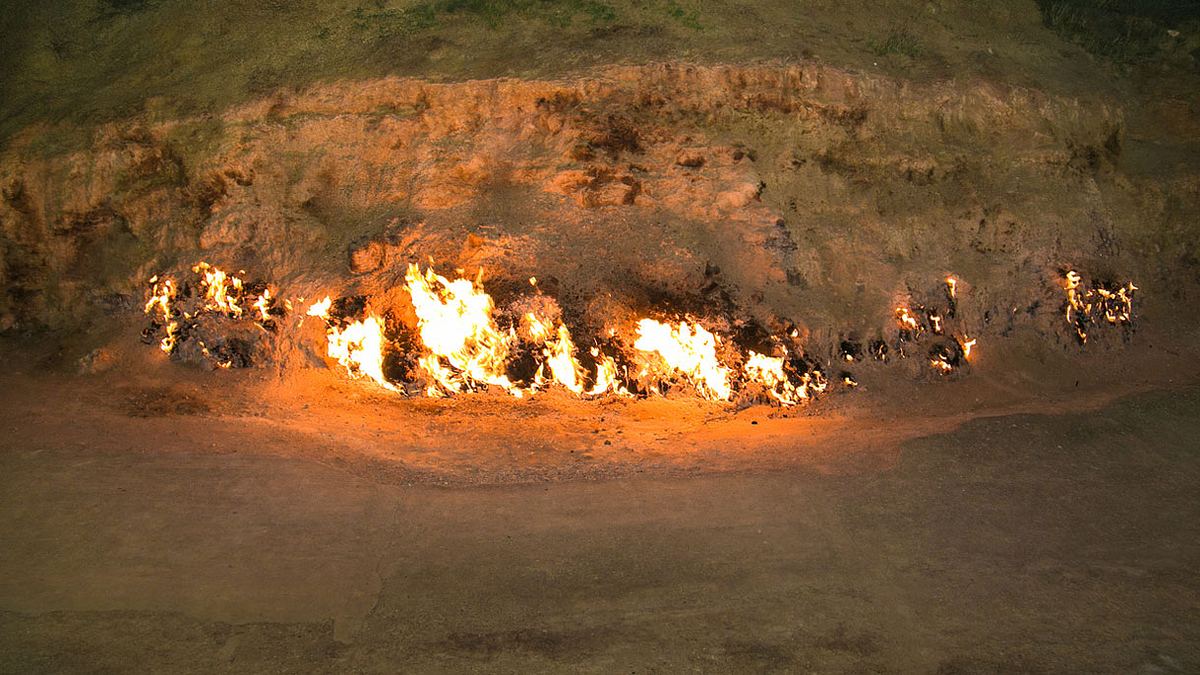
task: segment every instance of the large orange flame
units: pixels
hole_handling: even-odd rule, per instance
[[[406,283],[418,320],[419,337],[428,353],[420,359],[420,366],[432,380],[426,392],[434,396],[476,390],[485,385],[496,385],[518,397],[523,395],[522,390],[511,382],[506,373],[506,364],[513,336],[501,332],[493,321],[493,299],[469,279],[449,280],[429,269],[423,274],[414,263],[407,268]]]
[[[645,317],[637,323],[637,339],[634,344],[634,348],[655,359],[670,371],[682,376],[691,383],[702,397],[712,400],[725,401],[731,397],[730,370],[720,363],[716,354],[717,337],[701,326],[682,321],[674,326]]]
[[[339,325],[331,321],[332,298],[327,295],[324,299],[314,302],[308,309],[305,315],[324,319],[327,323],[327,354],[345,368],[352,377],[365,377],[391,391],[400,391],[398,387],[389,382],[383,372],[383,357],[387,342],[384,332],[384,321],[376,314],[368,314],[364,319],[344,325]]]

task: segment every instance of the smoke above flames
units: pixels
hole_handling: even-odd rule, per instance
[[[352,378],[363,379],[394,393],[447,397],[495,388],[520,399],[556,388],[581,398],[649,396],[679,389],[709,401],[726,402],[750,397],[789,408],[813,399],[834,385],[855,388],[859,382],[847,369],[830,378],[829,365],[804,353],[797,330],[761,341],[756,348],[743,348],[705,325],[702,317],[641,316],[629,325],[610,328],[605,336],[576,337],[556,313],[534,307],[518,314],[498,311],[481,278],[449,277],[411,263],[403,283],[416,319],[415,328],[399,326],[369,309],[362,298],[282,299],[277,288],[263,282],[251,283],[203,261],[192,267],[193,279],[183,282],[160,274],[150,278],[144,310],[151,320],[142,337],[170,356],[189,344],[216,366],[226,368],[250,364],[231,335],[241,329],[274,336],[310,318],[324,322],[324,355]],[[846,366],[865,360],[884,361],[907,358],[913,350],[923,349],[931,371],[945,375],[966,367],[977,354],[978,338],[949,328],[957,323],[960,281],[951,275],[944,279],[944,305],[902,304],[894,308],[895,341],[842,341],[836,359]],[[1081,345],[1094,325],[1132,327],[1134,286],[1084,285],[1080,274],[1066,269],[1061,280],[1067,324]],[[387,362],[401,353],[416,365],[402,378],[390,373]],[[202,320],[212,317],[222,326],[217,332],[200,330]],[[531,296],[541,296],[535,279],[530,279]]]

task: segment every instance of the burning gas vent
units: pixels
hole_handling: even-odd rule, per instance
[[[397,325],[370,309],[367,297],[326,297],[315,302],[280,297],[274,286],[261,282],[250,283],[202,261],[192,268],[193,278],[182,283],[165,275],[151,278],[145,312],[152,318],[143,338],[171,356],[192,349],[219,368],[246,367],[267,357],[272,339],[307,319],[325,322],[325,354],[354,378],[364,378],[392,392],[440,397],[498,388],[520,399],[556,387],[581,398],[650,396],[681,388],[710,401],[759,400],[792,407],[826,392],[833,384],[852,389],[859,383],[850,369],[831,377],[829,364],[803,352],[796,329],[759,343],[759,350],[743,346],[709,329],[696,317],[641,317],[628,326],[613,327],[604,335],[578,340],[560,318],[555,302],[545,302],[536,280],[531,278],[525,312],[499,312],[480,278],[450,278],[410,264],[403,283],[416,318],[415,331]],[[968,366],[979,342],[959,327],[959,281],[951,275],[944,280],[944,305],[904,304],[895,308],[895,340],[841,341],[836,356],[846,369],[866,359],[881,362],[915,356],[926,359],[932,371],[946,375]],[[1064,274],[1067,320],[1082,345],[1093,324],[1132,327],[1134,284],[1114,288],[1096,284],[1085,290],[1078,274],[1071,270]]]
[[[1086,344],[1091,330],[1096,326],[1110,326],[1123,328],[1127,337],[1133,326],[1133,295],[1139,289],[1131,282],[1121,285],[1094,281],[1091,285],[1084,286],[1083,279],[1076,271],[1069,269],[1063,273],[1063,285],[1066,295],[1064,306],[1066,320],[1073,330],[1080,345]]]

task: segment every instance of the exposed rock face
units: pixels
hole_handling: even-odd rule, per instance
[[[1196,214],[1200,181],[1193,175],[1172,175],[1150,182],[1121,172],[1122,112],[1112,107],[980,84],[915,85],[813,65],[738,67],[658,66],[612,68],[574,81],[497,80],[444,84],[405,79],[336,83],[231,109],[219,117],[119,124],[102,128],[89,149],[38,157],[33,129],[1,157],[0,329],[79,325],[109,308],[135,308],[145,277],[203,258],[305,292],[385,293],[400,283],[407,262],[435,259],[446,269],[483,267],[494,289],[517,288],[531,276],[552,280],[567,318],[587,324],[601,294],[628,306],[659,304],[775,322],[794,321],[825,332],[886,324],[895,296],[936,285],[947,272],[958,273],[974,287],[979,314],[1020,297],[1036,301],[1062,263],[1120,276],[1185,271],[1178,263],[1194,251],[1146,227]]]

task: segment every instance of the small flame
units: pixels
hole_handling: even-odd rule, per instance
[[[552,338],[550,326],[531,312],[526,317],[529,323],[530,335],[537,341],[544,345],[543,353],[545,359],[544,365],[549,367],[551,379],[577,395],[584,393],[583,377],[585,372],[575,357],[576,349],[566,325],[559,324]],[[535,381],[545,379],[540,368]]]
[[[253,307],[259,312],[259,320],[264,323],[271,320],[269,311],[273,300],[271,290],[268,288],[263,291],[261,296],[253,302]]]
[[[1078,316],[1085,316],[1089,308],[1084,302],[1079,291],[1081,283],[1081,276],[1073,270],[1068,270],[1064,277],[1064,286],[1067,296],[1066,306],[1065,310],[1067,323],[1073,326],[1081,343],[1087,343],[1087,334],[1080,321],[1076,321]]]
[[[390,391],[398,391],[397,387],[388,382],[383,373],[383,356],[386,340],[384,336],[384,323],[380,317],[372,314],[360,321],[356,321],[343,327],[329,326],[327,353],[345,367],[352,377],[367,377]]]
[[[331,317],[329,313],[332,306],[332,297],[326,296],[323,300],[317,301],[310,306],[306,313],[307,316],[312,316],[328,320]]]
[[[771,357],[749,350],[748,356],[743,366],[742,371],[748,381],[760,383],[767,388],[769,395],[785,407],[798,404],[801,399],[808,398],[806,387],[802,386],[798,389],[788,378],[784,370],[784,357]]]
[[[151,285],[150,296],[144,307],[144,313],[156,315],[155,321],[165,321],[165,334],[158,344],[163,353],[171,354],[176,347],[179,331],[179,324],[173,317],[172,301],[176,298],[177,290],[175,283],[171,278],[160,279],[156,274],[148,281]]]
[[[159,314],[163,317],[169,317],[171,313],[170,303],[176,296],[176,288],[173,280],[169,278],[161,279],[156,275],[149,280],[151,287],[150,297],[145,305],[144,310],[145,314],[151,314],[157,309]]]
[[[962,351],[963,358],[966,360],[970,360],[974,346],[978,343],[976,338],[970,338],[966,335],[963,335],[956,338]]]
[[[814,369],[809,372],[805,373],[801,376],[801,387],[808,396],[824,393],[828,387],[828,380],[822,371],[818,369]]]
[[[174,351],[177,341],[179,327],[178,323],[174,321],[170,321],[165,328],[165,336],[160,343],[160,349],[165,353],[170,354]]]
[[[233,318],[242,316],[243,310],[239,303],[241,299],[243,287],[242,280],[204,262],[199,262],[192,271],[203,275],[201,283],[205,291],[205,309],[223,312]]]
[[[705,399],[726,401],[731,396],[730,371],[720,364],[716,356],[716,336],[699,325],[693,326],[682,320],[676,327],[648,318],[639,320],[637,327],[638,337],[633,346],[636,350],[650,354],[656,354],[660,362],[673,372],[683,375]]]
[[[602,353],[597,347],[591,347],[590,354],[596,359],[597,371],[595,382],[592,388],[585,393],[589,396],[599,396],[609,392],[622,396],[630,396],[631,394],[618,377],[618,367],[615,360],[611,357]]]
[[[950,275],[946,277],[945,281],[947,288],[947,292],[951,301],[957,300],[957,287],[958,281],[954,276]]]

